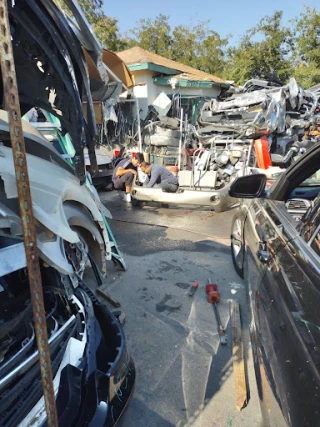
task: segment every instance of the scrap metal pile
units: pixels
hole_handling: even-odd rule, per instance
[[[244,86],[231,86],[229,90],[221,94],[219,99],[204,100],[196,126],[184,122],[181,137],[183,143],[181,155],[186,154],[182,169],[193,167],[204,170],[218,172],[216,187],[222,186],[231,181],[240,174],[250,173],[251,168],[268,168],[268,166],[288,167],[295,157],[301,154],[318,140],[318,125],[320,120],[318,100],[319,96],[319,87],[304,90],[292,77],[287,85],[283,85],[277,80],[263,80],[253,79],[246,82]],[[154,155],[173,156],[179,156],[179,118],[159,117],[147,125],[144,140],[147,151]],[[256,141],[262,139],[266,144],[269,161],[265,164],[261,164],[256,148]],[[188,152],[192,160],[188,162]]]
[[[265,134],[289,135],[294,137],[304,133],[304,128],[313,122],[318,100],[318,96],[315,92],[303,90],[293,77],[285,86],[258,80],[250,80],[244,86],[237,89],[223,101],[213,99],[203,105],[199,121],[200,128],[198,132],[203,137],[210,138],[217,135],[226,138],[235,138],[243,137],[256,139]]]

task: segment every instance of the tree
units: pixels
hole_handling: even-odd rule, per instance
[[[127,48],[127,43],[125,39],[121,37],[119,33],[118,20],[115,18],[113,18],[103,15],[93,23],[92,23],[94,31],[103,47],[104,47],[112,51],[119,51],[123,50]]]
[[[249,79],[257,72],[263,74],[268,74],[273,71],[285,83],[292,73],[292,67],[290,59],[290,52],[292,51],[293,41],[292,34],[289,28],[282,25],[282,11],[275,11],[273,15],[264,17],[259,24],[248,31],[246,35],[242,37],[238,46],[229,48],[228,51],[228,66],[225,71],[225,76],[229,79],[233,79],[238,83],[243,84],[245,80]]]
[[[138,45],[144,49],[182,63],[189,66],[205,71],[209,73],[222,72],[224,68],[224,48],[229,40],[221,39],[219,34],[209,29],[209,25],[210,21],[198,22],[195,26],[191,21],[189,25],[179,25],[171,29],[169,22],[169,16],[159,14],[154,20],[148,19],[142,19],[137,23],[138,25],[129,32],[134,35],[129,42],[130,46]]]
[[[206,72],[213,74],[217,73],[221,74],[225,68],[224,57],[224,48],[228,42],[228,38],[221,39],[218,33],[209,29],[209,25],[210,21],[201,21],[194,25],[191,23],[187,26],[179,26],[175,27],[172,34],[171,55],[172,59]]]
[[[169,22],[169,16],[160,14],[153,20],[149,19],[142,19],[137,22],[137,26],[130,30],[131,37],[128,42],[129,46],[135,46],[137,45],[144,49],[148,50],[152,52],[170,58],[171,40],[171,28]]]
[[[199,69],[207,72],[211,74],[217,74],[218,76],[222,76],[226,67],[226,60],[225,49],[228,44],[229,40],[229,36],[225,38],[221,38],[218,32],[210,31],[209,35],[205,38],[200,46],[199,51]]]
[[[306,6],[305,10],[295,22],[295,43],[292,57],[293,69],[293,73],[297,80],[301,83],[303,87],[307,88],[320,82],[320,15],[316,10]]]

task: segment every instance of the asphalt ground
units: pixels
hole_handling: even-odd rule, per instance
[[[180,427],[185,426],[208,427],[214,426],[245,427],[261,427],[260,407],[256,386],[248,331],[247,300],[243,281],[237,276],[232,264],[230,249],[230,227],[234,210],[219,214],[199,208],[188,209],[184,207],[164,208],[157,206],[134,207],[122,201],[117,192],[100,193],[102,201],[114,217],[109,223],[127,265],[127,272],[120,271],[110,263],[106,289],[115,298],[120,301],[126,316],[125,333],[129,350],[135,362],[137,372],[136,389],[126,417],[125,427]],[[240,303],[250,391],[249,404],[240,413],[235,406],[232,358],[232,342],[229,305],[233,298]],[[206,300],[205,286],[208,278],[218,285],[221,296],[219,307],[221,319],[227,333],[227,345],[221,347],[213,307]],[[193,297],[188,296],[188,290],[195,280],[200,286]]]

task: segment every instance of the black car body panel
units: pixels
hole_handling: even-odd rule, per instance
[[[310,188],[304,181],[320,168],[320,147],[316,146],[296,163],[290,167],[264,197],[252,201],[243,200],[236,216],[241,218],[244,250],[244,274],[250,298],[251,317],[250,328],[258,388],[264,422],[266,426],[285,426],[300,427],[320,425],[320,251],[320,217],[320,184],[317,180]],[[299,222],[289,214],[285,202],[294,197],[303,197],[312,202],[308,212],[300,214]]]

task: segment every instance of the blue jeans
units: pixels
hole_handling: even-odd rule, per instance
[[[163,192],[174,193],[178,190],[178,184],[174,184],[164,181],[159,184],[157,184],[153,187],[156,188],[161,188]]]

